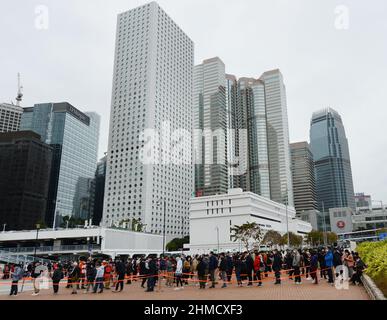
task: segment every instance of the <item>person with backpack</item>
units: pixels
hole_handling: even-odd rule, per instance
[[[17,296],[18,294],[18,282],[23,278],[24,272],[20,265],[16,264],[13,271],[11,273],[12,283],[11,287],[10,296]]]
[[[200,289],[205,289],[208,277],[207,271],[208,267],[205,260],[201,257],[198,258],[197,270]]]
[[[52,278],[53,286],[53,290],[55,295],[58,294],[59,286],[60,281],[64,278],[63,270],[61,265],[57,265],[53,273]]]

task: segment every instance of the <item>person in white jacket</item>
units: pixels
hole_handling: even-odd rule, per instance
[[[179,257],[177,257],[176,260],[177,261],[175,275],[176,279],[176,283],[177,287],[175,290],[179,290],[179,283],[181,286],[182,289],[183,287],[182,277],[183,275],[183,262],[181,258]]]

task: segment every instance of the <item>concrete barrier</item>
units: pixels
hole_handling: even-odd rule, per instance
[[[372,300],[387,300],[383,293],[376,285],[372,279],[367,275],[363,274],[362,277],[362,281],[365,288],[368,294]]]

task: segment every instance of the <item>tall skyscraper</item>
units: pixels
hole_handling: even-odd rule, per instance
[[[194,190],[194,176],[192,164],[191,140],[184,143],[184,150],[188,155],[178,155],[172,148],[169,140],[177,130],[188,130],[191,134],[193,127],[192,97],[194,54],[194,44],[174,21],[162,10],[156,2],[152,2],[118,15],[110,126],[103,221],[105,225],[117,224],[124,220],[141,219],[147,232],[163,234],[163,202],[166,202],[166,234],[169,238],[189,234],[189,200]],[[188,157],[187,164],[177,162]],[[149,130],[156,130],[156,134],[149,136]],[[152,155],[144,161],[143,156]]]
[[[80,111],[67,102],[61,103],[53,103],[37,104],[30,108],[25,108],[21,122],[21,130],[30,130],[39,134],[42,141],[53,147],[53,155],[46,220],[47,225],[52,226],[55,218],[56,226],[58,226],[62,217],[69,216],[84,216],[85,204],[85,194],[89,192],[90,184],[90,179],[94,178],[97,161],[98,149],[100,119],[99,115],[93,112],[88,112],[84,113]]]
[[[9,132],[18,131],[20,127],[21,115],[22,117],[23,112],[23,108],[19,106],[11,104],[4,103],[0,103],[0,133],[5,132]]]
[[[223,81],[225,87],[226,123],[226,147],[228,171],[228,188],[241,188],[246,191],[250,191],[268,198],[280,203],[286,203],[293,207],[293,191],[290,156],[286,95],[282,75],[279,70],[266,71],[259,79],[251,78],[242,78],[238,79],[233,75],[225,74],[223,62],[218,58],[213,58],[196,67],[194,100],[195,104],[195,127],[204,127],[204,122],[211,119],[209,111],[203,107],[206,95],[214,100]],[[206,174],[202,167],[196,166],[196,191],[201,190],[198,186],[198,182],[205,181]],[[224,193],[223,187],[211,194]],[[209,153],[206,148],[198,148],[204,153]],[[198,191],[196,196],[206,194]],[[217,119],[221,119],[219,114]]]
[[[195,144],[197,147],[195,156],[196,160],[195,165],[195,183],[196,195],[202,195],[206,196],[227,193],[228,187],[227,140],[227,106],[225,82],[225,65],[218,57],[206,60],[201,64],[194,67],[194,86],[193,93],[194,115],[194,128],[202,131],[203,134],[199,134]]]
[[[310,143],[314,159],[316,179],[316,184],[317,198],[320,212],[323,208],[323,202],[325,211],[331,208],[349,207],[355,209],[354,191],[352,177],[350,157],[348,144],[342,119],[338,112],[330,108],[316,112],[312,115],[310,134]]]
[[[235,148],[238,152],[238,156],[242,161],[246,161],[246,173],[237,177],[239,180],[239,187],[247,191],[250,191],[262,196],[269,198],[271,197],[270,184],[269,162],[268,153],[267,126],[265,96],[265,88],[264,83],[260,80],[249,78],[240,78],[238,82],[238,92],[236,117],[237,129],[247,129],[247,145],[246,152],[241,141],[241,137],[238,138],[238,144]],[[242,147],[242,151],[238,149]]]
[[[0,225],[6,225],[6,230],[30,230],[35,229],[35,224],[44,222],[48,197],[48,191],[51,165],[52,155],[52,148],[41,141],[39,135],[30,131],[19,131],[17,132],[0,133]]]
[[[294,205],[291,167],[290,158],[289,135],[287,108],[286,91],[281,72],[278,69],[266,72],[261,76],[260,80],[264,82],[265,90],[266,114],[267,124],[268,148],[271,195],[271,199],[277,202],[286,203],[292,206]]]
[[[318,206],[317,203],[315,179],[313,155],[309,145],[307,142],[290,143],[291,154],[292,174],[294,201],[295,208],[297,213],[301,213],[305,211],[317,210]]]

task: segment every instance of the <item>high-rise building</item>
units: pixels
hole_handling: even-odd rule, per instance
[[[193,129],[192,112],[192,97],[194,54],[194,44],[181,29],[160,7],[156,2],[152,2],[118,15],[110,124],[109,145],[108,150],[103,221],[104,225],[118,224],[122,221],[136,219],[145,224],[145,231],[153,233],[163,233],[163,202],[166,202],[166,234],[168,238],[189,234],[189,200],[194,190],[194,176],[192,164],[191,140],[190,135]],[[170,138],[183,129],[189,131],[189,141],[182,142],[182,155],[172,147]]]
[[[52,148],[41,141],[39,135],[30,131],[17,131],[19,132],[0,133],[0,224],[5,226],[7,230],[30,230],[35,229],[35,224],[44,222],[48,196],[48,192],[52,155]]]
[[[21,115],[22,117],[23,112],[23,108],[19,106],[11,104],[4,103],[0,103],[0,133],[5,132],[9,132],[18,131],[20,127]]]
[[[101,222],[103,214],[103,208],[105,188],[106,172],[107,162],[107,158],[105,155],[97,164],[97,168],[95,176],[95,183],[94,206],[94,212],[92,218],[92,224],[98,226]]]
[[[316,184],[317,199],[320,211],[324,209],[324,212],[331,208],[343,208],[348,207],[355,209],[354,191],[352,177],[350,157],[348,144],[342,119],[338,112],[330,108],[316,112],[312,115],[310,134],[310,144],[314,159]]]
[[[49,226],[53,226],[54,220],[57,227],[64,216],[70,216],[85,217],[85,199],[89,193],[90,183],[90,179],[94,178],[97,161],[100,119],[99,115],[93,112],[89,112],[83,113],[67,102],[61,103],[53,103],[37,104],[30,108],[25,108],[21,122],[21,130],[30,130],[39,134],[42,141],[53,147],[53,157],[49,191],[49,199],[47,207],[46,222]]]
[[[372,211],[373,207],[373,204],[372,197],[363,193],[356,193],[355,195],[355,199],[356,211]],[[383,207],[382,204],[381,207]]]
[[[229,180],[227,157],[227,106],[225,82],[225,65],[218,57],[206,60],[201,64],[194,67],[194,86],[193,93],[194,115],[194,127],[200,134],[196,137],[195,168],[195,187],[196,195],[208,196],[213,195],[227,193]]]
[[[223,170],[219,171],[215,174],[211,174],[209,169],[204,166],[196,165],[195,176],[196,196],[219,194],[227,192],[224,185],[228,183],[228,188],[240,188],[288,205],[293,206],[293,189],[290,156],[288,124],[285,86],[280,71],[276,70],[265,72],[259,79],[251,78],[240,78],[239,80],[233,75],[226,74],[223,62],[218,57],[206,60],[195,68],[194,87],[194,100],[195,128],[207,129],[211,120],[216,119],[215,128],[226,128],[225,147],[222,151],[226,151],[228,182],[223,177],[227,171]],[[224,121],[224,112],[212,107],[211,102],[218,106],[219,96],[223,97],[223,87],[225,87],[225,98],[226,121]],[[213,153],[202,143],[203,139],[196,141],[195,145],[199,145],[196,151],[198,153],[202,152],[202,160]],[[203,185],[210,180],[215,188],[208,192]],[[214,110],[217,116],[212,116],[210,110]]]
[[[241,143],[241,137],[238,138],[238,146],[234,149],[238,150],[238,156],[242,161],[246,161],[246,174],[238,175],[239,182],[238,186],[247,191],[250,191],[267,198],[271,198],[270,183],[267,131],[266,106],[265,101],[265,88],[264,83],[260,80],[249,78],[240,78],[238,82],[238,96],[237,100],[238,104],[236,115],[237,129],[247,129],[247,148],[242,147],[242,151],[238,149],[245,143]]]
[[[299,214],[306,211],[317,210],[318,208],[316,192],[313,155],[308,142],[298,142],[290,144],[291,153],[292,175],[294,199],[294,203],[296,211]]]
[[[263,81],[265,88],[265,95],[266,111],[267,129],[268,151],[270,177],[271,199],[280,203],[286,203],[292,206],[294,205],[290,154],[289,139],[289,134],[287,108],[286,91],[281,72],[278,69],[266,72],[261,76],[260,80]]]

